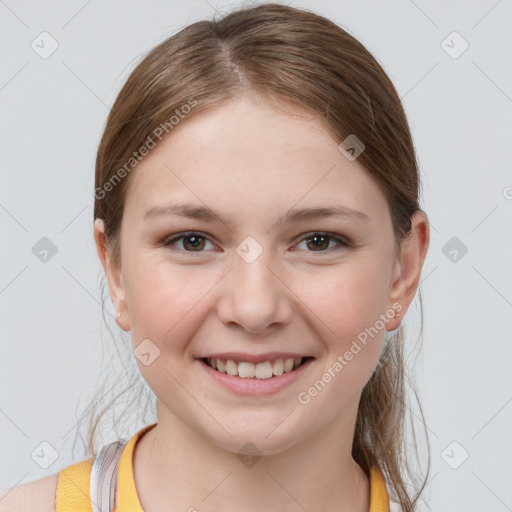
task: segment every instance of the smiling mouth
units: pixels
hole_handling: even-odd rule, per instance
[[[312,357],[297,357],[299,358],[280,359],[255,364],[247,362],[239,362],[232,360],[203,358],[201,359],[204,363],[217,372],[245,379],[253,379],[264,380],[273,378],[283,374],[292,372],[310,360],[315,359]]]

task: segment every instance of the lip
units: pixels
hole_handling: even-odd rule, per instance
[[[255,364],[268,361],[274,361],[278,359],[294,359],[300,357],[304,359],[311,356],[299,353],[270,352],[268,353],[254,355],[240,352],[228,352],[226,353],[216,353],[199,356],[198,359],[206,358],[213,359],[230,360],[248,362]]]
[[[268,379],[244,378],[229,375],[215,370],[205,363],[203,359],[196,360],[209,377],[229,390],[237,394],[247,396],[275,394],[299,379],[307,370],[313,361],[314,357],[309,357],[306,361],[294,370],[286,372],[281,375],[272,377]],[[219,357],[220,360],[225,357]]]

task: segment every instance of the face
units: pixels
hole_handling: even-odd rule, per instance
[[[134,352],[148,352],[144,361],[137,359],[141,373],[158,398],[159,422],[172,417],[207,439],[236,453],[249,439],[264,453],[273,454],[332,429],[342,428],[354,420],[361,392],[377,365],[386,330],[395,329],[399,321],[391,319],[396,308],[402,318],[413,295],[405,295],[399,285],[400,266],[395,249],[390,216],[384,194],[358,161],[349,161],[316,118],[286,103],[267,104],[261,100],[242,98],[187,118],[132,171],[122,224],[121,241],[121,268],[108,276],[112,300],[122,313],[119,325],[132,334]],[[281,358],[269,353],[307,358],[307,364],[280,377],[249,381],[237,376],[224,376],[234,387],[216,379],[200,358],[233,352],[246,363],[253,357],[274,360]],[[193,208],[210,208],[218,217],[178,214],[183,204]],[[358,213],[323,216],[296,210],[333,209]]]

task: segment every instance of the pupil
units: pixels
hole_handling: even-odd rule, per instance
[[[193,246],[191,247],[198,248],[200,245],[201,237],[195,236],[196,235],[191,235],[186,238],[186,240],[192,241],[191,245]]]
[[[319,239],[322,239],[324,242],[323,246],[324,244],[325,246],[325,241],[327,238],[327,237],[322,235],[320,236],[315,236],[310,239],[310,241],[314,241],[314,247],[317,248],[321,248],[322,244],[323,243],[317,244],[317,243]]]

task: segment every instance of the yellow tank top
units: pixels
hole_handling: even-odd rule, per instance
[[[93,458],[88,459],[69,466],[58,473],[58,479],[56,491],[56,512],[92,512],[90,497],[90,474]],[[135,484],[132,464],[134,448],[139,438],[158,423],[154,423],[143,428],[133,435],[126,444],[123,449],[118,468],[118,502],[115,512],[144,512],[139,500]],[[384,478],[380,466],[373,466],[370,471],[370,507],[369,512],[389,512],[389,500]]]

